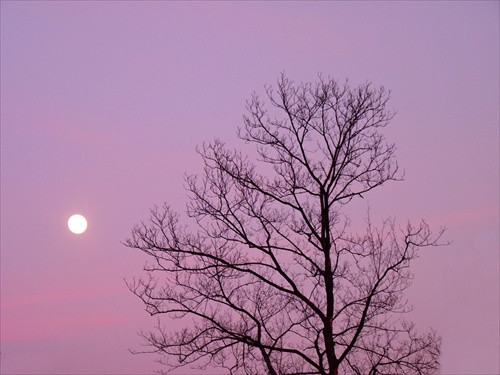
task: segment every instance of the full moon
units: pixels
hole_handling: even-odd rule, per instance
[[[68,221],[68,226],[71,232],[78,234],[84,233],[87,227],[87,220],[82,215],[76,214],[70,217]]]

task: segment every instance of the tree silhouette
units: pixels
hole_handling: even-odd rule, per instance
[[[181,223],[180,216],[167,205],[152,209],[149,221],[136,226],[126,244],[147,254],[153,261],[145,266],[147,277],[128,282],[129,289],[141,299],[150,315],[166,315],[184,327],[176,330],[162,326],[159,319],[156,332],[142,332],[148,351],[162,354],[160,361],[171,369],[187,365],[224,367],[232,374],[431,374],[439,368],[440,337],[433,331],[419,335],[413,324],[402,317],[411,309],[403,295],[412,282],[410,264],[421,247],[436,245],[444,229],[433,235],[425,222],[400,228],[389,218],[376,228],[368,213],[364,234],[351,233],[345,205],[388,181],[403,179],[394,156],[395,146],[387,143],[380,131],[394,116],[386,107],[390,96],[384,88],[374,89],[369,82],[356,88],[319,76],[318,83],[296,84],[281,74],[276,89],[265,87],[269,106],[255,93],[247,103],[248,113],[237,135],[245,142],[256,145],[255,163],[239,151],[229,149],[219,139],[197,149],[205,164],[202,177],[186,176],[190,199],[187,208],[190,226]]]

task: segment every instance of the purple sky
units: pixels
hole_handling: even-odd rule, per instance
[[[235,128],[242,124],[245,102],[254,90],[261,93],[264,83],[274,83],[282,70],[295,81],[314,81],[318,71],[356,85],[367,80],[392,90],[391,105],[399,112],[385,134],[397,144],[399,165],[406,170],[406,181],[390,184],[367,196],[374,217],[393,216],[400,222],[424,218],[435,227],[446,225],[451,246],[424,250],[414,267],[416,278],[408,296],[417,308],[411,316],[420,328],[435,327],[442,336],[442,374],[500,374],[499,315],[499,2],[234,2],[85,2],[1,1],[1,374],[147,374],[159,368],[152,355],[135,356],[126,351],[143,343],[135,332],[155,325],[139,301],[126,289],[123,279],[141,275],[145,257],[121,244],[135,223],[147,217],[149,207],[168,201],[178,210],[184,209],[183,173],[200,171],[201,162],[194,147],[217,136],[236,146]],[[70,234],[65,223],[73,212],[85,215],[90,225],[83,235]]]

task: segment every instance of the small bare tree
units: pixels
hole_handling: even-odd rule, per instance
[[[425,222],[400,228],[390,219],[377,228],[368,216],[364,234],[350,234],[350,224],[344,205],[388,181],[401,179],[394,156],[395,146],[387,143],[380,132],[394,116],[386,107],[390,94],[382,88],[376,90],[368,83],[353,89],[332,79],[319,78],[319,83],[296,85],[282,74],[275,89],[265,87],[271,110],[255,93],[247,103],[248,114],[238,134],[241,139],[257,146],[257,165],[236,150],[230,150],[219,139],[198,149],[205,165],[202,177],[186,176],[190,198],[186,212],[196,229],[181,224],[179,216],[166,205],[152,210],[150,221],[136,226],[126,244],[147,254],[154,261],[145,267],[148,276],[128,283],[129,289],[142,300],[151,315],[165,315],[185,325],[177,330],[158,325],[158,331],[142,333],[150,352],[162,354],[160,362],[174,368],[187,365],[224,367],[232,374],[432,374],[439,368],[440,338],[434,331],[419,335],[412,324],[402,318],[411,308],[402,294],[411,284],[410,264],[420,247],[436,245],[443,229],[434,236]]]

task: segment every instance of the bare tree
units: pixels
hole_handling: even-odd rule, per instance
[[[380,132],[394,116],[386,107],[390,96],[384,88],[375,89],[368,83],[354,89],[321,76],[316,84],[295,84],[282,74],[276,88],[265,87],[271,109],[255,93],[247,103],[248,113],[238,134],[241,139],[257,146],[256,165],[239,151],[229,149],[218,139],[197,149],[204,162],[203,176],[186,176],[190,200],[186,211],[192,226],[181,225],[180,216],[166,206],[152,209],[150,221],[136,226],[126,244],[147,254],[154,261],[144,267],[148,276],[128,283],[129,289],[142,300],[150,314],[179,319],[184,328],[173,330],[158,323],[158,331],[142,333],[149,351],[162,354],[160,362],[174,368],[186,365],[225,367],[230,374],[430,374],[438,370],[441,338],[433,331],[421,335],[402,316],[411,310],[403,294],[413,281],[409,268],[420,247],[436,245],[443,229],[434,236],[425,222],[400,228],[391,220],[386,220],[377,228],[367,214],[365,233],[351,234],[345,205],[390,180],[401,180],[392,144],[388,144]]]

